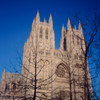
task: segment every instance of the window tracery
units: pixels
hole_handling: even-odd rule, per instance
[[[61,64],[57,66],[55,73],[58,77],[65,77],[65,72],[66,74],[65,68],[67,67],[63,67],[65,66]]]

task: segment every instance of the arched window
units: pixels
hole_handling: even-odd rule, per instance
[[[45,34],[45,38],[48,39],[48,29],[46,29]]]
[[[64,38],[63,46],[65,51],[66,51],[66,38]]]
[[[74,45],[74,35],[72,35],[72,41]]]
[[[41,26],[40,29],[40,38],[42,38],[43,30]]]
[[[9,90],[9,84],[6,84],[5,89],[5,91]]]

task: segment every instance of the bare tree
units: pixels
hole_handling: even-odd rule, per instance
[[[45,76],[43,77],[40,75],[45,73],[44,71],[46,70],[45,66],[46,68],[46,62],[43,62],[41,65],[41,60],[37,60],[37,53],[38,55],[37,51],[31,50],[31,51],[33,55],[33,59],[31,61],[30,58],[26,56],[26,57],[29,61],[29,65],[27,68],[27,65],[25,64],[23,64],[23,72],[22,76],[23,78],[23,82],[26,82],[22,84],[17,84],[20,85],[24,88],[25,94],[25,96],[23,97],[27,98],[27,93],[29,89],[29,92],[31,92],[30,89],[34,92],[30,94],[32,94],[31,97],[32,95],[31,99],[33,100],[36,100],[36,98],[41,98],[46,99],[46,100],[50,98],[50,96],[48,96],[48,93],[51,94],[50,92],[45,92],[45,90],[49,90],[51,87],[51,85],[50,85],[54,80],[51,81],[51,79],[53,75],[52,73],[52,75],[48,75],[48,77]],[[30,65],[34,66],[33,67],[33,71],[28,68]]]
[[[100,51],[99,51],[100,49],[97,49],[96,46],[99,48],[100,47],[99,42],[100,44],[100,39],[98,37],[100,36],[99,31],[100,33],[99,27],[100,29],[100,18],[97,14],[95,9],[95,12],[91,15],[89,17],[89,15],[85,17],[82,17],[79,13],[75,15],[76,20],[78,21],[80,20],[82,27],[83,31],[84,39],[81,38],[77,36],[81,42],[81,47],[83,58],[83,62],[82,66],[83,64],[84,76],[84,97],[86,97],[82,99],[85,100],[92,100],[93,98],[93,96],[91,95],[93,95],[90,89],[91,86],[88,84],[90,84],[90,80],[95,78],[96,76],[97,78],[97,73],[95,73],[93,71],[95,71],[94,69],[98,68],[96,67],[98,66],[99,69],[99,66],[98,65],[94,66],[96,65],[94,64],[98,64],[100,61],[98,58],[100,56],[98,56]],[[89,78],[88,73],[89,73],[88,68],[88,59],[89,61],[89,68],[91,73],[91,70],[94,70],[92,71],[94,74],[94,75],[92,74],[90,74],[94,76],[91,76],[91,79]],[[93,54],[94,50],[95,52],[93,56]],[[98,43],[98,47],[97,45]]]

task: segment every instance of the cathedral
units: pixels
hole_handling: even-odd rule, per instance
[[[5,70],[4,71],[2,75],[0,86],[0,100],[33,100],[34,96],[36,96],[36,100],[85,100],[84,97],[84,68],[83,70],[84,56],[83,52],[85,49],[84,40],[82,28],[80,21],[79,20],[79,25],[77,30],[76,27],[72,28],[71,25],[70,21],[68,18],[67,29],[63,26],[62,26],[60,43],[60,47],[59,49],[55,49],[55,40],[53,26],[53,22],[51,14],[50,15],[48,23],[44,18],[44,22],[40,22],[40,19],[39,12],[37,12],[36,18],[33,20],[32,27],[30,34],[30,35],[24,45],[23,59],[22,66],[22,72],[21,74],[17,73],[10,73]],[[88,89],[92,91],[91,82],[89,71],[89,69],[87,69],[88,73],[88,79],[90,79],[88,82],[89,86],[91,87]]]

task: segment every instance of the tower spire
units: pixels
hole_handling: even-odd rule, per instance
[[[67,30],[71,30],[71,26],[69,18],[68,17],[67,29]]]
[[[40,22],[39,10],[38,12],[37,10],[36,21],[36,22]]]
[[[50,26],[54,27],[53,26],[53,22],[52,17],[50,12],[49,22]]]

